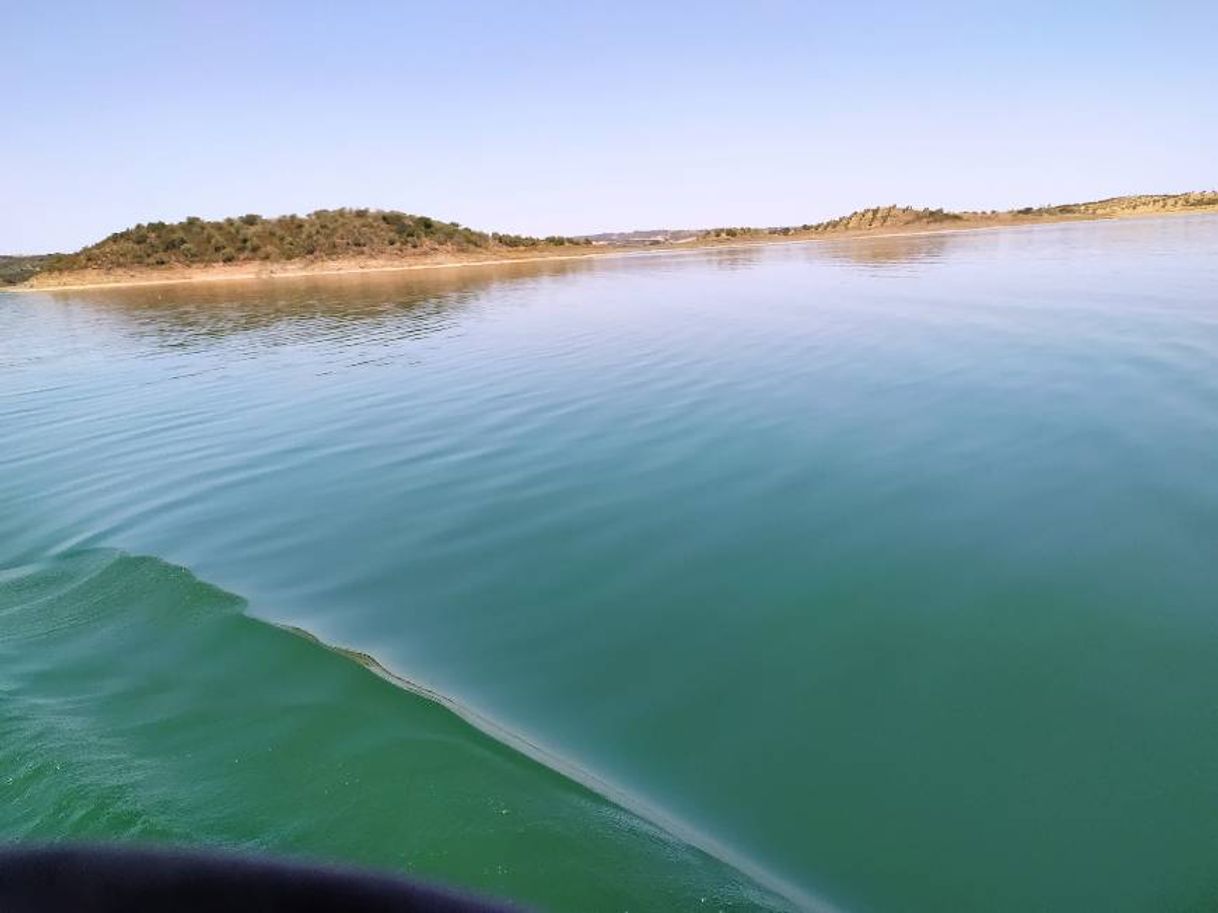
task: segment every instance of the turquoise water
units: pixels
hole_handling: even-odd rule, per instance
[[[1144,911],[1213,909],[1218,894],[1218,219],[1187,217],[420,273],[0,296],[0,834],[10,838],[96,837],[220,844],[387,866],[557,910]]]

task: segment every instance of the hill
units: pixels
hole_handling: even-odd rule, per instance
[[[1002,211],[955,211],[897,206],[872,207],[819,223],[766,228],[739,227],[710,229],[699,236],[708,240],[727,240],[769,235],[806,237],[818,235],[945,228],[983,227],[993,225],[1126,217],[1218,209],[1218,191],[1200,191],[1180,194],[1148,195],[1131,195],[1080,203],[1024,208]]]
[[[272,218],[251,214],[212,221],[194,217],[176,223],[152,222],[121,231],[73,254],[52,257],[43,267],[47,272],[292,261],[296,260],[403,259],[431,254],[504,251],[558,247],[589,242],[558,236],[543,238],[478,231],[456,223],[401,212],[364,209],[319,210],[306,216],[290,215]]]

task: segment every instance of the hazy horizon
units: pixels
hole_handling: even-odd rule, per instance
[[[917,11],[889,2],[852,10],[771,3],[755,9],[683,4],[654,9],[638,4],[576,9],[542,3],[508,9],[476,3],[457,10],[366,3],[345,6],[119,4],[105,8],[70,3],[7,11],[8,141],[1,147],[0,254],[75,249],[137,222],[256,213],[271,215],[345,206],[403,209],[490,230],[575,234],[669,227],[799,224],[882,203],[985,209],[1214,188],[1218,153],[1218,67],[1209,48],[1218,10],[1198,4],[989,7],[947,3]]]

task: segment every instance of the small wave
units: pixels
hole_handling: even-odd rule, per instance
[[[506,727],[472,707],[388,668],[372,655],[362,651],[329,643],[303,628],[287,624],[266,622],[353,661],[394,685],[440,706],[502,744],[595,793],[610,802],[655,826],[671,837],[698,849],[744,875],[765,889],[809,913],[843,913],[840,909],[773,874],[735,850],[642,798],[614,785],[585,768],[544,747],[536,741]]]
[[[265,631],[284,631],[358,665],[401,690],[423,698],[509,749],[601,798],[635,820],[627,829],[649,826],[664,843],[685,845],[739,874],[744,897],[766,909],[794,908],[829,913],[833,908],[770,873],[741,854],[640,797],[622,789],[469,706],[389,668],[368,653],[325,642],[303,628],[264,621],[247,614],[243,598],[200,580],[185,567],[113,549],[79,549],[35,563],[0,570],[0,690],[8,695],[0,714],[1,756],[8,774],[4,790],[13,799],[0,817],[0,832],[41,839],[69,836],[213,843],[216,838],[206,825],[173,809],[183,784],[157,782],[165,777],[157,752],[133,751],[125,740],[136,730],[146,736],[160,727],[183,729],[178,747],[197,744],[201,734],[179,720],[183,694],[171,699],[164,694],[197,662],[209,662],[208,645],[248,639],[251,629],[208,628],[208,622],[252,624]],[[176,642],[192,622],[212,633]],[[273,667],[266,645],[250,649]],[[173,676],[158,689],[153,676]],[[143,665],[155,654],[152,673]]]

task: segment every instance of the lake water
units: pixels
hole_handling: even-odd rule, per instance
[[[95,838],[217,844],[385,866],[557,911],[828,910],[857,913],[1202,911],[1218,905],[1218,218],[1187,217],[428,272],[0,296],[0,838]]]

